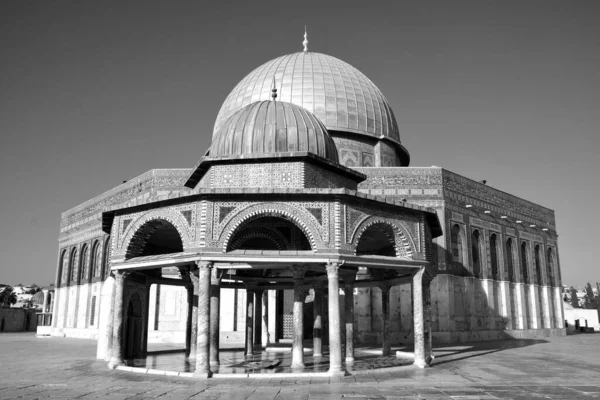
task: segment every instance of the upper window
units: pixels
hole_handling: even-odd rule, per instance
[[[472,234],[472,239],[471,237],[472,245],[472,249],[473,271],[473,275],[478,278],[481,277],[481,246],[480,235],[478,230],[474,230]]]
[[[490,237],[490,254],[492,274],[492,279],[497,280],[499,279],[498,256],[497,243],[497,235],[495,234],[491,234]]]

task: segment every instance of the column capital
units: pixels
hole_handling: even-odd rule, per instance
[[[379,285],[378,285],[381,291],[384,292],[384,291],[389,292],[391,288],[391,285],[387,283],[379,283]]]
[[[258,286],[256,282],[244,282],[244,286],[247,292],[254,292],[256,291]]]
[[[306,270],[306,266],[294,265],[290,267],[290,270],[292,273],[294,280],[299,279],[304,279],[305,274]]]
[[[350,273],[344,273],[340,274],[346,286],[347,285],[352,285],[356,280],[356,273],[357,272],[353,271]]]
[[[184,267],[179,267],[178,269],[180,277],[183,281],[190,282],[191,280],[190,276],[191,274],[191,267],[189,266],[182,266]]]
[[[328,277],[329,278],[336,277],[336,279],[339,275],[339,268],[343,265],[343,261],[331,261],[326,264],[326,269]]]
[[[313,286],[315,290],[320,290],[324,288],[325,286],[325,281],[321,281],[317,280],[313,282]]]
[[[198,268],[201,269],[206,269],[204,268],[211,269],[213,266],[213,261],[199,260],[195,262]]]
[[[218,268],[213,268],[211,272],[211,284],[214,285],[219,285],[222,278],[224,274],[224,270],[216,269]]]
[[[116,280],[123,280],[133,273],[131,271],[121,270],[113,270],[114,275]]]

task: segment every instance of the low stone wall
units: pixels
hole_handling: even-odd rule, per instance
[[[14,308],[8,308],[0,307],[0,332],[35,332],[37,328],[36,310],[32,309]]]

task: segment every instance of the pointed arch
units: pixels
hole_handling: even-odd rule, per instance
[[[409,259],[413,257],[413,253],[416,248],[414,240],[407,231],[404,226],[396,221],[384,218],[373,216],[369,216],[358,224],[353,233],[351,242],[355,253],[357,252],[359,242],[365,232],[370,228],[377,225],[381,225],[389,227],[393,233],[393,237],[389,237],[389,234],[382,231],[384,235],[388,236],[393,244],[396,253],[396,257]]]

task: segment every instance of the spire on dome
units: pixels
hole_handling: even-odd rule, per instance
[[[307,47],[309,42],[308,42],[307,38],[307,34],[306,25],[305,26],[304,41],[302,43],[304,47],[304,53],[307,53],[308,51],[308,47]]]
[[[272,96],[272,101],[275,101],[277,97],[277,92],[276,85],[275,76],[273,76],[272,83],[272,88],[271,93],[272,91],[271,98]]]

